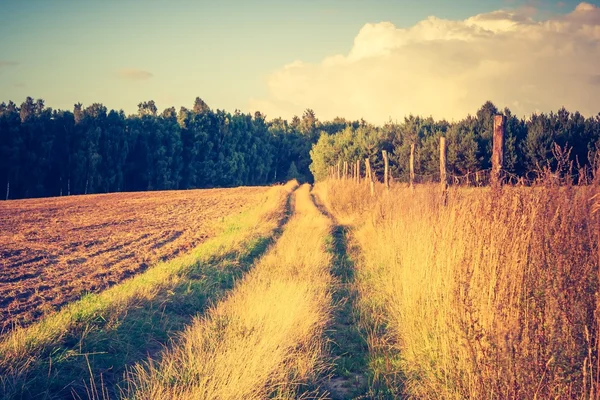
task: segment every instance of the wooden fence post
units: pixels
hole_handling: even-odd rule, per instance
[[[384,161],[384,184],[386,188],[386,190],[389,190],[389,165],[388,154],[386,150],[383,150],[382,153]]]
[[[344,180],[348,179],[348,165],[347,161],[344,161],[344,173],[343,178]]]
[[[440,138],[440,183],[442,191],[442,195],[443,203],[445,206],[447,198],[447,153],[446,138],[442,136]]]
[[[447,184],[447,154],[446,137],[440,137],[440,183],[445,191]]]
[[[360,160],[357,160],[356,162],[357,180],[356,179],[357,184],[360,184],[361,177],[360,164]]]
[[[374,196],[374,180],[370,164],[370,161],[367,157],[365,160],[366,169],[367,179],[370,185],[370,188],[371,196]]]
[[[410,148],[410,157],[409,161],[410,165],[409,164],[410,172],[409,178],[410,186],[411,190],[414,190],[414,180],[415,176],[414,167],[414,160],[415,144],[413,143]]]
[[[503,115],[494,115],[493,146],[491,178],[492,188],[499,188],[501,184],[501,172],[503,161],[505,119]]]
[[[337,164],[337,178],[338,180],[341,179],[341,165],[342,161],[340,159]]]

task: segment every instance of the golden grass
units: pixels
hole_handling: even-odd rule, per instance
[[[330,269],[331,256],[326,250],[326,241],[331,229],[330,221],[316,209],[310,198],[309,185],[303,185],[296,191],[293,214],[279,240],[235,288],[229,296],[203,316],[198,316],[172,348],[164,351],[161,360],[138,365],[132,373],[130,397],[136,399],[233,399],[295,398],[305,395],[302,384],[314,378],[323,369],[323,331],[330,317],[331,308],[330,291],[331,280]]]
[[[419,186],[414,193],[405,188],[394,188],[388,193],[380,189],[375,199],[371,197],[366,186],[356,186],[350,183],[328,182],[319,185],[319,194],[335,215],[355,224],[354,238],[362,251],[356,278],[360,289],[360,304],[366,312],[379,313],[371,318],[383,320],[395,342],[385,366],[386,372],[402,377],[405,394],[420,398],[595,398],[597,387],[597,329],[595,315],[598,288],[597,221],[591,215],[592,187],[507,187],[495,194],[488,189],[451,189],[446,207],[441,206],[439,187]]]
[[[242,250],[249,242],[269,234],[277,227],[285,212],[285,206],[290,194],[297,186],[297,182],[293,181],[286,185],[274,187],[268,191],[260,205],[241,214],[224,219],[223,226],[227,228],[222,234],[206,241],[188,254],[166,262],[159,263],[141,274],[112,287],[101,293],[90,295],[68,305],[59,312],[50,315],[38,322],[26,328],[18,328],[3,337],[0,343],[0,392],[9,397],[13,386],[23,384],[22,378],[32,366],[38,363],[45,354],[53,349],[60,349],[62,340],[68,335],[73,336],[83,335],[102,328],[96,325],[96,321],[114,320],[127,314],[129,308],[153,298],[159,293],[174,287],[185,278],[185,271],[189,268],[225,254]]]

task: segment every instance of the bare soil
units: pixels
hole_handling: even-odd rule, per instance
[[[169,259],[180,253],[189,251],[207,239],[219,233],[223,217],[237,213],[258,204],[267,187],[242,187],[242,188],[108,194],[24,200],[0,202],[0,335],[19,325],[27,325],[87,293],[96,293],[144,270],[158,261]]]

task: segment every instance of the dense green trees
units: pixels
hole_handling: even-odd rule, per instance
[[[340,118],[322,122],[310,108],[290,121],[279,118],[268,121],[262,113],[248,114],[212,109],[198,97],[190,110],[183,106],[178,112],[172,106],[159,113],[154,100],[140,102],[137,115],[126,116],[122,111],[109,110],[101,104],[75,105],[72,111],[53,110],[44,106],[44,101],[28,98],[19,106],[12,102],[0,103],[0,184],[3,188],[0,198],[17,198],[125,191],[161,190],[268,184],[294,178],[304,181],[326,178],[328,167],[343,161],[353,162],[369,157],[377,176],[382,177],[381,149],[390,153],[391,171],[394,179],[407,180],[410,145],[415,143],[415,172],[420,180],[436,180],[439,173],[439,136],[447,137],[449,174],[462,175],[489,168],[492,144],[493,115],[500,113],[506,115],[505,169],[516,176],[527,176],[545,166],[556,167],[554,144],[571,149],[570,159],[576,172],[585,166],[591,167],[600,147],[600,115],[588,118],[564,109],[548,114],[533,114],[526,120],[515,117],[509,109],[501,110],[488,101],[473,115],[453,123],[410,115],[400,123],[390,122],[380,127],[361,121],[350,121]]]
[[[586,119],[579,112],[571,113],[563,108],[556,113],[531,115],[527,120],[516,118],[509,109],[499,110],[492,102],[486,102],[475,114],[453,123],[410,115],[400,123],[390,122],[381,127],[365,124],[348,124],[347,128],[337,133],[325,131],[311,151],[312,163],[310,169],[316,180],[326,178],[328,166],[335,165],[340,161],[353,162],[368,156],[378,177],[383,173],[381,150],[387,150],[390,154],[391,171],[393,178],[408,181],[410,145],[415,143],[415,171],[418,179],[426,181],[439,179],[439,137],[443,135],[447,140],[447,157],[449,174],[460,176],[491,168],[493,116],[500,113],[506,116],[504,169],[516,177],[532,177],[543,167],[556,168],[557,163],[554,145],[570,150],[570,159],[575,177],[586,167],[599,168],[594,163],[594,157],[600,147],[600,114]]]
[[[181,189],[244,185],[261,185],[284,181],[291,175],[303,181],[313,180],[308,167],[310,163],[309,151],[320,132],[320,124],[313,112],[309,110],[293,126],[280,119],[268,122],[262,113],[244,114],[237,111],[233,114],[220,110],[214,111],[198,97],[191,110],[183,108],[178,112],[172,107],[159,113],[154,101],[140,102],[137,115],[126,116],[122,111],[107,110],[102,104],[93,104],[87,108],[77,103],[72,111],[56,111],[45,107],[43,101],[27,98],[19,108],[14,102],[0,104],[0,183],[6,190],[0,198],[17,198],[126,191]]]

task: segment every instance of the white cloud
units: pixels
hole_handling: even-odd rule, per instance
[[[596,115],[600,109],[600,7],[581,2],[571,13],[540,21],[532,19],[535,10],[499,11],[474,16],[463,21],[453,21],[430,17],[407,29],[398,28],[389,22],[365,25],[354,39],[353,47],[347,55],[333,55],[317,64],[296,61],[270,74],[267,82],[269,93],[267,98],[250,100],[250,109],[264,111],[269,117],[301,115],[305,108],[313,108],[320,119],[328,119],[339,116],[355,119],[363,117],[372,122],[381,123],[390,119],[400,119],[409,114],[431,115],[437,118],[459,119],[475,111],[487,100],[492,100],[499,107],[508,106],[517,115],[526,115],[532,112],[555,110],[563,106],[587,115]]]

